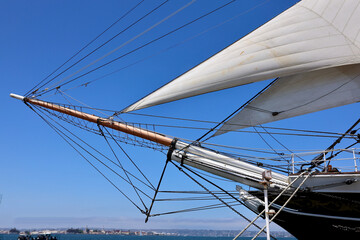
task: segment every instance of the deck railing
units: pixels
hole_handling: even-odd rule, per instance
[[[323,168],[322,171],[326,172],[332,169],[337,170],[341,172],[354,172],[352,171],[359,172],[358,166],[360,163],[360,149],[356,148],[349,149],[334,149],[330,150],[309,152],[293,153],[290,155],[291,161],[291,170],[293,174],[300,170],[301,166],[311,163],[312,160],[322,155],[322,161],[325,163],[320,166]]]

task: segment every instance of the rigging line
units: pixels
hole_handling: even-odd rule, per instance
[[[174,120],[187,121],[203,123],[216,124],[220,123],[219,122],[203,120],[191,119],[183,118],[171,117],[156,115],[138,113],[130,112],[125,112],[127,113],[122,113],[125,114],[136,115],[148,117],[161,118]],[[279,130],[288,131],[308,132],[312,133],[327,134],[339,135],[343,135],[343,133],[328,132],[322,131],[309,130],[299,129],[284,128],[274,127],[268,127],[262,126],[262,128]],[[228,125],[233,126],[250,127],[254,127],[259,128],[259,126],[246,125],[240,124],[231,123],[227,123]],[[346,135],[352,136],[352,134],[348,134]],[[111,110],[106,110],[109,111],[113,111]]]
[[[70,140],[80,148],[91,156],[119,177],[127,183],[130,184],[126,179],[119,174],[113,169],[106,164],[90,152],[82,146],[67,135],[57,128],[59,132],[60,131],[62,133]],[[35,106],[37,109],[50,119],[55,122],[72,135],[74,136],[74,134],[72,133],[63,126],[55,121],[47,115],[36,106]],[[147,194],[137,187],[136,188],[136,189],[146,196],[151,199]],[[121,167],[120,166],[113,162],[113,161],[106,157],[106,159],[107,159],[115,165],[119,167]],[[75,136],[78,140],[80,138],[75,135]],[[84,143],[84,141],[80,139],[80,141]],[[88,147],[89,145],[85,143]],[[56,128],[55,125],[54,127]]]
[[[160,127],[175,128],[189,129],[198,130],[211,130],[212,128],[199,127],[185,126],[174,125],[160,124],[155,124],[151,123],[151,125]],[[271,132],[271,134],[295,136],[315,137],[332,138],[338,138],[338,136],[317,135],[313,134],[301,134],[289,133],[275,132]],[[240,133],[256,133],[258,132],[247,130],[234,130],[231,132]],[[145,123],[134,122],[131,124],[143,124]],[[346,137],[344,138],[353,139],[353,136]],[[268,132],[259,132],[262,133],[270,133]]]
[[[211,174],[206,174],[199,171],[193,170],[194,171],[197,173],[210,178],[216,179],[222,181],[228,182],[232,182],[233,183],[234,181],[218,177],[214,176],[209,175]]]
[[[168,155],[162,172],[156,189],[149,208],[146,212],[146,216],[145,223],[147,223],[150,216],[151,211],[153,207],[156,197],[159,191],[160,187],[161,184],[167,168],[168,164],[170,160],[170,158]]]
[[[170,0],[167,0],[162,3],[152,10],[150,11],[142,17],[131,24],[123,30],[118,33],[104,43],[88,54],[76,62],[67,69],[66,69],[62,72],[49,81],[45,84],[42,87],[46,85],[49,82],[50,82],[60,75],[64,72],[71,68],[89,56],[96,51],[101,48],[126,31],[151,14],[161,7],[162,6]],[[123,44],[116,49],[113,50],[102,57],[96,60],[88,65],[84,67],[72,74],[62,79],[55,84],[58,84],[73,76],[92,65],[111,54],[119,49],[123,47]],[[46,90],[44,90],[40,92],[44,92]],[[53,83],[53,85],[51,87],[55,85]]]
[[[272,81],[264,88],[260,91],[254,96],[237,109],[227,117],[206,133],[196,140],[196,142],[198,142],[210,133],[212,132],[218,127],[222,124],[224,123],[234,115],[247,105],[254,99],[260,95],[263,92],[271,86],[278,78],[277,78]],[[209,139],[214,136],[211,136],[204,140],[205,141],[209,140]]]
[[[66,139],[72,140],[71,141],[80,147],[81,147],[68,136],[52,124],[42,116],[36,111],[28,104],[25,102],[26,106],[27,104],[31,110],[32,110],[42,119],[66,142],[85,160],[95,169],[113,186],[126,198],[141,212],[144,213],[144,211],[136,204],[122,191],[108,178],[93,164],[77,149]]]
[[[303,160],[304,160],[303,158],[296,154],[295,154],[283,144],[277,139],[274,137],[272,133],[269,133],[265,128],[264,129],[262,125],[258,125],[263,128],[263,130],[269,134],[269,136],[270,136],[279,144],[287,150],[287,151],[292,153],[299,158]],[[288,162],[290,168],[290,162],[289,160],[285,160]]]
[[[262,136],[256,129],[255,127],[254,129],[258,134],[260,137],[266,144],[270,148],[280,157],[284,160],[287,161],[284,157],[283,158],[284,153],[279,153],[273,148],[272,147]]]
[[[108,134],[112,139],[125,155],[131,162],[136,168],[140,173],[152,187],[155,191],[155,188],[148,179],[145,175],[137,165],[128,154],[115,139],[111,133],[109,132],[107,128],[103,127],[106,131]]]
[[[65,91],[71,90],[80,87],[85,86],[114,74],[132,66],[156,56],[169,50],[177,47],[185,43],[202,35],[219,27],[239,17],[248,13],[265,4],[271,0],[267,0],[259,4],[254,7],[242,12],[241,13],[222,22],[203,31],[191,37],[177,43],[169,47],[163,49],[157,52],[132,63],[125,66],[110,73],[106,74],[102,76],[80,85],[64,90]]]
[[[243,158],[252,158],[258,160],[265,160],[282,161],[282,160],[272,157],[262,157],[251,155],[245,154],[241,154],[238,152],[239,150],[243,151],[247,151],[259,153],[271,154],[275,154],[274,152],[257,150],[257,149],[236,147],[226,146],[219,145],[221,146],[215,146],[218,144],[214,144],[211,149],[218,152],[221,152],[228,155],[233,156],[237,156]],[[224,148],[228,148],[226,151],[225,153],[224,150],[214,150],[217,149],[221,149]],[[233,149],[235,150],[230,150]],[[240,159],[243,160],[245,159]]]
[[[62,92],[59,88],[57,91],[61,93],[63,95],[65,95],[69,97],[75,101],[87,107],[88,108],[97,112],[104,115],[105,116],[109,116],[111,115],[107,114],[102,111],[92,107],[82,102],[81,101],[76,99],[63,91]],[[75,106],[73,105],[68,101],[70,106]]]
[[[275,214],[270,220],[269,223],[271,223],[285,207],[295,195],[301,187],[305,182],[305,181],[313,174],[309,173],[308,174],[300,184],[295,190],[292,194],[288,199]],[[253,240],[257,238],[265,228],[267,226],[265,226],[250,240]]]
[[[256,107],[254,107],[249,105],[245,107],[245,108],[253,110],[260,112],[268,113],[272,114],[274,112],[272,111],[271,111],[263,109]]]
[[[360,122],[360,117],[346,132],[342,135],[332,144],[326,149],[326,151],[329,150],[333,149],[346,135],[346,134],[351,133],[351,132]],[[322,157],[322,154],[319,154],[319,156],[315,157],[312,161],[313,166],[315,167],[323,163],[323,161],[321,161]],[[325,154],[326,155],[328,152],[325,153]]]
[[[167,190],[158,191],[161,193],[176,194],[194,194],[199,195],[204,194],[208,195],[210,194],[206,191],[178,191],[170,190],[172,191],[168,190]],[[221,191],[212,191],[212,192],[217,194],[220,195],[225,195],[225,193]],[[230,192],[235,194],[238,193],[237,191],[227,190],[227,192]]]
[[[220,123],[219,122],[203,120],[193,119],[170,117],[158,115],[144,114],[140,113],[128,112],[124,113],[125,114],[135,115],[148,117],[161,118],[174,120],[187,121],[203,123],[216,124]],[[342,136],[345,133],[328,132],[311,130],[297,129],[286,128],[272,127],[261,126],[261,128],[288,131],[308,132],[313,133],[338,135]],[[112,112],[117,112],[114,110],[112,110],[100,108],[96,108],[89,106],[82,102],[73,98],[76,101],[87,106],[88,107],[74,105],[70,104],[70,105],[59,103],[53,103],[55,104],[65,106],[69,106],[80,107],[86,109],[90,109],[94,110]],[[259,126],[255,126],[238,124],[232,124],[228,123],[229,125],[234,126],[252,127],[259,128]],[[353,134],[349,133],[344,135],[346,136],[350,136],[347,138],[353,138]],[[322,136],[320,135],[302,135],[305,136]],[[103,115],[109,116],[109,114],[102,113],[105,114]],[[212,144],[210,143],[204,143],[204,142],[201,144]],[[236,130],[240,132],[242,130]],[[65,89],[64,91],[62,91],[64,94]],[[335,136],[330,136],[333,137],[337,137]],[[278,133],[276,134],[280,134],[282,133]],[[67,96],[71,97],[70,95]],[[60,91],[60,89],[57,90]]]
[[[130,172],[120,166],[113,161],[105,155],[87,143],[77,136],[67,129],[63,127],[63,126],[52,119],[52,120],[69,133],[80,141],[87,146],[100,155],[108,160],[116,166],[125,171],[134,178],[149,188],[153,190],[154,190],[154,187],[152,185],[150,186],[145,183],[140,179],[134,175]]]
[[[61,86],[63,86],[76,80],[95,71],[112,63],[126,56],[143,48],[167,36],[191,24],[215,12],[236,1],[237,0],[233,0],[229,2],[205,14],[181,26],[157,38],[150,41],[145,44],[130,51],[108,62],[89,71],[88,72],[81,75],[62,84]],[[45,91],[41,94],[38,94],[39,97],[43,94],[54,90],[56,88],[52,88]]]
[[[177,211],[173,211],[169,212],[159,213],[151,215],[151,217],[155,217],[165,215],[181,213],[192,212],[198,211],[209,210],[223,208],[224,208],[228,206],[225,206],[221,203],[217,204],[206,205],[204,206],[191,208],[179,210]],[[231,206],[239,206],[240,204],[233,203],[236,201],[232,201],[234,202],[229,202],[227,203]]]
[[[70,116],[63,114],[56,114],[51,112],[51,113],[47,110],[45,111],[49,112],[52,115],[60,119],[61,120],[71,124],[75,126],[90,132],[95,134],[100,135],[97,130],[96,130],[93,128],[87,126],[86,124],[87,122],[83,120],[82,122],[86,123],[85,124],[81,124],[81,122],[78,123],[69,119]],[[161,148],[160,145],[156,145],[154,144],[150,145],[146,145],[144,144],[143,146],[151,148],[155,150],[159,150],[160,151],[165,150],[165,147]],[[125,138],[118,135],[117,137],[118,141],[123,142],[131,144],[132,143],[126,142],[125,142]],[[132,144],[136,145],[136,144],[140,145],[140,142],[139,142],[135,139],[128,138],[133,142]],[[79,120],[79,118],[72,117],[72,119]],[[65,115],[65,116],[69,118],[61,117]]]
[[[348,84],[354,80],[358,77],[360,76],[360,74],[357,75],[348,81],[344,83],[332,90],[312,100],[308,102],[292,108],[285,110],[284,110],[278,113],[280,113],[290,111],[294,109],[296,109],[310,104],[319,100],[320,99],[325,97],[335,92],[344,86]]]
[[[217,200],[216,198],[212,197],[180,197],[178,198],[166,198],[156,199],[155,201],[159,202],[163,202],[182,201],[210,201]],[[227,198],[223,198],[224,200],[228,200],[233,199],[229,197]]]
[[[210,184],[214,186],[236,201],[241,204],[244,205],[244,203],[239,200],[239,199],[235,197],[231,194],[216,184],[211,181],[210,181],[204,177],[194,171],[186,166],[184,166],[182,167],[186,169],[190,172],[199,177]],[[248,220],[250,222],[247,218],[246,220]]]
[[[95,64],[105,58],[109,56],[137,39],[153,29],[167,20],[174,16],[178,13],[185,9],[195,2],[197,0],[192,0],[192,1],[186,4],[158,22],[153,25],[134,37],[119,46],[106,54],[87,65],[83,67],[74,73],[62,79],[56,83],[56,85],[57,85],[74,76],[84,70]],[[170,0],[166,0],[152,11],[147,14],[142,18],[139,20],[141,20],[153,12],[158,9]],[[54,83],[53,85],[48,88],[51,88],[55,86],[55,85]],[[111,62],[115,60],[110,61]],[[130,27],[132,26],[131,24]]]
[[[308,172],[304,172],[300,174],[290,183],[279,193],[277,197],[273,200],[272,201],[269,205],[269,207],[277,201],[280,197],[281,196],[290,188],[291,188],[292,184],[296,181],[303,175]],[[261,216],[265,211],[265,209],[257,215],[236,237],[232,240],[236,240],[239,237]]]
[[[130,178],[124,169],[124,168],[119,159],[105,135],[101,128],[101,124],[100,126],[98,121],[97,127],[98,125],[99,130],[104,138],[107,144],[112,152],[114,156],[117,160],[119,164],[124,171],[124,173],[128,180],[130,184],[133,188],[136,194],[143,205],[144,209],[147,210],[146,206],[138,192],[135,187]],[[128,156],[127,154],[124,155]]]
[[[31,93],[35,93],[36,91],[50,82],[60,75],[68,70],[77,64],[77,63],[68,68],[60,74],[58,75],[54,78],[44,84],[37,89],[36,88],[45,81],[52,75],[60,69],[66,64],[79,54],[86,48],[90,45],[100,37],[111,28],[124,18],[134,10],[142,3],[145,1],[143,0],[140,1],[140,2],[124,14],[113,23],[106,29],[92,40],[77,52],[61,65],[45,78],[31,89],[27,92],[24,96],[28,97]],[[95,52],[96,50],[92,51]],[[82,60],[81,58],[80,62]]]
[[[341,153],[346,149],[348,149],[354,146],[359,143],[359,140],[356,141],[356,142],[348,146],[334,154],[333,154],[329,157],[326,159],[328,163],[328,165],[329,165],[332,159],[333,158],[340,154]]]
[[[216,125],[216,126],[212,128],[196,140],[190,143],[181,150],[183,150],[187,148],[197,142],[198,142],[210,133],[212,132],[223,123],[233,116],[234,115],[244,107],[251,101],[259,95],[274,83],[277,79],[274,80],[259,92],[249,100],[236,110],[223,120],[217,124]],[[208,140],[214,136],[211,136],[209,137],[202,142],[204,142]]]
[[[191,170],[190,170],[185,166],[180,167],[171,161],[170,161],[179,171],[183,173],[192,180],[196,183],[206,191],[210,193],[213,197],[217,198],[218,200],[236,213],[240,216],[242,217],[246,220],[250,222],[250,219],[249,219],[245,216],[239,212],[227,203],[224,201],[219,197],[208,189],[202,184],[185,171],[182,169],[184,168],[191,172]],[[243,205],[243,203],[242,203],[235,198],[237,202]],[[255,224],[254,224],[256,227],[260,229],[260,227]],[[201,178],[205,180],[205,179],[201,177]],[[207,181],[211,183],[211,182],[207,180]],[[219,189],[220,189],[223,191],[220,187]],[[230,195],[232,196],[231,193]]]
[[[220,203],[218,204],[206,205],[201,207],[197,207],[186,209],[175,211],[160,213],[151,215],[151,217],[155,217],[164,215],[175,214],[179,213],[192,212],[206,210],[210,210],[215,209],[228,207]],[[229,202],[228,204],[231,206],[239,206],[239,204],[234,204],[234,202]]]
[[[196,172],[186,166],[181,166],[184,168],[195,175],[199,177],[205,181],[209,183],[217,188],[221,191],[225,193],[227,195],[232,198],[236,201],[243,205],[244,205],[240,200],[236,198],[231,194],[216,184],[211,181],[210,181]]]

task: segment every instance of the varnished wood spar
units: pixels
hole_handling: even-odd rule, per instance
[[[150,131],[143,129],[131,126],[115,121],[82,112],[71,109],[64,107],[51,103],[39,100],[27,98],[24,98],[23,101],[49,109],[69,115],[94,123],[98,123],[103,126],[138,137],[161,144],[169,147],[173,139],[165,136],[161,134]]]

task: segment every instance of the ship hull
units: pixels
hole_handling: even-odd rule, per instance
[[[360,194],[348,193],[324,193],[302,192],[297,194],[286,206],[273,221],[282,227],[298,239],[360,239]],[[274,205],[273,209],[277,212],[281,206],[285,203],[289,196],[285,196],[277,200],[278,205]],[[262,191],[251,193],[259,198],[262,198]],[[269,199],[271,200],[276,197],[276,193],[270,193]],[[258,208],[258,212],[263,211],[263,204]]]
[[[318,240],[321,239],[360,239],[360,222],[352,220],[347,219],[343,219],[331,218],[331,216],[326,216],[302,215],[290,213],[284,211],[278,215],[274,222],[281,226],[295,237],[300,240],[307,239],[307,240],[314,239]]]

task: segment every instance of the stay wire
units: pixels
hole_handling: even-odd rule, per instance
[[[121,146],[116,140],[113,136],[108,130],[107,128],[104,128],[108,134],[121,150],[131,162],[136,168],[140,173],[146,180],[151,186],[155,191],[155,188],[152,183],[151,183],[145,175],[137,165],[128,154]]]
[[[217,188],[221,191],[223,192],[230,197],[241,204],[244,205],[240,200],[236,198],[231,194],[213,182],[204,177],[200,174],[194,171],[188,167],[183,165],[182,167],[196,176],[207,182]]]
[[[147,187],[153,190],[155,190],[152,185],[150,186],[134,175],[130,172],[123,168],[119,165],[113,161],[108,157],[96,149],[80,138],[64,127],[63,126],[52,119],[55,123],[56,123],[66,131],[72,135],[72,136],[76,138],[88,147],[92,149],[94,151],[99,154],[106,159],[124,171],[128,172],[126,173],[128,174]],[[50,114],[52,114],[46,109],[42,109]]]
[[[258,125],[270,136],[279,144],[289,152],[291,153],[295,153],[293,151],[289,149],[277,139],[273,136],[273,134],[269,132],[261,125]],[[299,156],[296,154],[294,155],[303,160],[305,160],[300,156]]]
[[[176,191],[170,190],[172,191],[168,190],[163,190],[158,192],[165,193],[173,193],[190,194],[204,194],[208,195],[210,194],[206,191]],[[217,194],[220,195],[225,195],[225,193],[220,191],[212,191],[212,192]],[[232,191],[228,190],[228,192],[239,193],[236,191]]]
[[[165,215],[176,214],[181,213],[192,212],[205,210],[209,210],[223,208],[228,207],[221,203],[218,204],[207,205],[200,207],[196,207],[192,208],[184,209],[181,210],[168,212],[154,214],[150,216],[152,217],[155,217]],[[231,202],[228,202],[229,206],[238,206],[241,204],[235,204],[235,201]]]
[[[252,221],[245,216],[239,212],[231,206],[226,202],[224,201],[219,197],[211,191],[198,181],[185,171],[182,169],[184,168],[188,170],[189,172],[189,169],[185,166],[180,167],[171,161],[170,161],[179,171],[183,173],[192,180],[196,183],[206,191],[210,193],[213,197],[217,198],[220,202],[227,206],[228,208],[232,210],[240,216],[249,222],[251,222]],[[261,229],[258,225],[254,224],[258,229]],[[241,202],[239,201],[235,198],[240,204]],[[209,182],[211,181],[206,180]],[[230,195],[233,197],[231,194]]]
[[[80,147],[81,147],[68,136],[52,124],[42,116],[36,111],[28,104],[26,103],[27,106],[32,110],[42,119],[55,131],[58,135],[76,151],[81,157],[85,160],[99,173],[114,187],[127,199],[141,212],[143,213],[145,212],[122,191],[108,178],[90,161],[77,149],[66,139],[72,140],[71,141]],[[87,150],[82,149],[85,151]]]
[[[159,191],[160,187],[161,184],[167,168],[169,161],[170,161],[168,157],[168,160],[167,158],[162,172],[156,189],[150,205],[149,209],[146,213],[146,217],[145,222],[146,224],[148,220],[151,215],[150,216],[151,212],[151,211],[155,202],[156,197]]]
[[[65,91],[71,90],[79,87],[86,86],[114,74],[139,63],[154,57],[169,50],[177,47],[189,41],[202,35],[219,27],[239,17],[248,13],[265,4],[271,0],[267,0],[252,8],[245,11],[220,23],[205,30],[191,37],[184,40],[173,45],[163,49],[153,54],[147,56],[141,59],[124,66],[114,71],[96,78],[83,84],[66,89]]]
[[[123,171],[128,180],[130,184],[133,188],[136,194],[143,205],[146,211],[147,209],[147,208],[141,197],[135,187],[127,173],[124,169],[124,168],[119,159],[117,155],[111,145],[104,133],[102,129],[101,130],[101,126],[98,121],[97,125],[101,134],[104,138],[107,144],[112,152],[114,156],[117,160],[119,164],[124,171]],[[128,155],[126,153],[125,155],[130,159]],[[119,148],[122,150],[124,150],[121,147]],[[116,140],[115,143],[117,143]]]
[[[89,71],[62,84],[57,87],[51,88],[38,95],[39,96],[40,96],[46,93],[54,90],[59,87],[61,87],[74,81],[93,72],[110,64],[126,56],[143,48],[167,36],[191,24],[215,12],[219,10],[236,1],[237,0],[233,0],[229,2],[205,14],[181,26],[157,38],[150,41],[145,44],[130,51],[108,62]]]
[[[233,116],[247,105],[254,99],[258,96],[273,84],[278,78],[277,78],[270,83],[264,88],[260,91],[254,96],[237,109],[223,120],[217,124],[212,128],[200,137],[195,141],[191,143],[187,146],[183,148],[185,149],[191,145],[197,142],[199,142],[205,137],[212,132],[222,124],[232,117]],[[204,140],[204,142],[208,140],[214,136],[215,135],[213,135]]]
[[[184,6],[155,24],[148,28],[144,31],[129,40],[128,40],[109,52],[99,58],[98,58],[87,65],[78,70],[77,71],[62,79],[56,83],[50,86],[49,88],[51,88],[65,81],[81,72],[86,69],[100,61],[111,55],[119,50],[132,42],[151,30],[170,18],[175,15],[182,10],[190,5],[197,0],[192,0],[192,1],[189,5],[189,3]],[[170,0],[167,0],[161,4],[156,8],[155,7],[154,11],[158,9]],[[151,15],[152,11],[148,13]],[[147,15],[148,17],[148,14],[144,16],[144,19]],[[60,86],[56,87],[59,88]]]
[[[78,143],[69,137],[60,130],[59,131],[61,132],[66,136],[79,147],[84,151],[94,158],[96,160],[107,168],[123,180],[127,183],[130,184],[127,180],[113,169],[98,158]],[[37,109],[50,119],[58,124],[64,129],[79,140],[88,146],[90,146],[82,140],[80,139],[70,131],[68,130],[63,126],[55,121],[44,113],[37,107],[36,107]],[[137,187],[135,188],[147,197],[151,199],[147,194]],[[120,166],[115,163],[110,159],[105,156],[106,160],[107,159],[115,165],[121,168]]]
[[[50,86],[49,88],[55,87],[58,84],[57,88],[59,88],[63,85],[60,85],[59,84],[78,74],[79,73],[93,65],[107,57],[121,49],[143,35],[157,26],[163,22],[167,20],[188,6],[196,0],[192,0],[192,2],[187,4],[183,7],[179,9],[165,18],[158,22],[139,34],[127,41],[123,43],[119,46],[104,55],[100,57],[73,73],[60,80],[56,83]],[[136,21],[121,32],[113,37],[113,38],[108,41],[110,41],[133,26],[134,25],[157,10],[161,7],[170,0],[166,0],[151,11],[149,12],[141,18]],[[101,46],[97,48],[100,48],[104,45]]]
[[[253,128],[259,136],[265,143],[267,146],[273,150],[275,154],[276,154],[281,158],[286,161],[289,161],[287,160],[283,157],[284,153],[280,153],[275,150],[265,139],[257,130],[256,128]]]
[[[90,45],[105,33],[115,25],[129,14],[134,10],[142,3],[145,1],[143,0],[140,1],[140,2],[124,14],[113,23],[106,29],[92,40],[77,52],[61,65],[45,78],[36,85],[25,94],[24,96],[28,97],[30,94],[34,93],[39,89],[43,87],[52,81],[63,73],[70,69],[74,66],[79,62],[86,58],[88,55],[62,72],[54,78],[50,80],[44,84],[40,86],[37,90],[34,91],[37,87],[45,81],[52,75],[60,69],[75,57],[79,54]],[[89,55],[96,51],[97,51],[97,49],[92,52]]]
[[[345,138],[348,138],[353,139],[353,134],[348,134],[332,132],[312,130],[300,129],[282,128],[276,127],[271,127],[261,126],[261,128],[265,129],[269,129],[285,131],[303,132],[323,134],[325,135],[300,135],[299,136],[325,137],[327,137],[326,135],[333,135],[335,136],[329,136],[329,137],[334,138],[339,136],[334,135],[337,135],[343,136],[344,134]],[[137,113],[131,112],[126,112],[128,113],[123,113],[125,114],[142,116],[147,117],[160,118],[173,120],[186,121],[201,123],[217,124],[220,122],[212,121],[195,119],[181,118],[165,116],[148,114]],[[116,112],[115,110],[99,108],[96,108],[88,106],[82,106],[70,104],[69,105],[60,103],[57,103],[53,102],[53,104],[55,104],[65,106],[70,106],[98,111]],[[244,125],[238,124],[228,124],[232,126],[252,127],[259,128],[259,126]],[[286,135],[286,133],[277,133],[271,132],[271,134],[276,134],[280,135],[282,134]],[[169,126],[173,127],[174,126],[168,125],[158,125],[158,124],[155,126]],[[65,94],[64,91],[57,90],[61,93]],[[240,131],[238,130],[234,132],[243,132],[245,131]],[[209,143],[201,143],[204,144],[211,144]],[[296,136],[298,136],[295,134],[291,134]],[[108,116],[110,115],[104,114]]]

